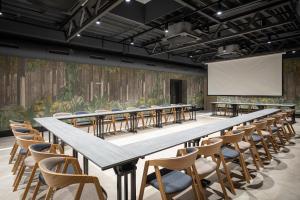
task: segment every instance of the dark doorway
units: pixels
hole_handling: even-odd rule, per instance
[[[186,81],[182,80],[171,79],[170,82],[170,102],[171,104],[175,104],[186,103]]]

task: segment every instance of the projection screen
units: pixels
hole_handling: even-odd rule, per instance
[[[248,96],[282,96],[282,54],[274,54],[270,55],[255,57],[224,61],[218,62],[208,63],[208,95],[225,95]]]

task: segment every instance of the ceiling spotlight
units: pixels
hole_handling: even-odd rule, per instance
[[[297,52],[294,50],[291,52],[294,54]]]
[[[125,2],[129,3],[131,0],[125,0]]]
[[[271,44],[271,41],[266,42],[269,44]]]
[[[78,32],[76,36],[79,37],[81,36]]]
[[[3,15],[3,14],[0,10],[0,16]]]
[[[188,56],[191,58],[193,58],[193,55]]]
[[[131,38],[130,43],[130,45],[134,45],[134,42],[133,38]]]
[[[101,23],[98,19],[96,22],[97,25],[100,25]]]
[[[218,10],[216,14],[219,16],[222,15],[223,12],[222,11],[221,0],[219,0],[218,3]]]
[[[166,33],[170,32],[168,30],[168,24],[166,24],[165,27],[165,33]]]
[[[222,11],[218,11],[217,14],[218,15],[222,15]]]

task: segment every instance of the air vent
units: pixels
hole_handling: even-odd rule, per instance
[[[49,53],[56,54],[64,55],[68,55],[71,53],[69,51],[55,50],[49,50]]]
[[[127,63],[134,63],[134,62],[127,60],[121,60],[122,62]]]
[[[0,43],[0,47],[14,48],[17,49],[20,47],[15,44],[4,43]]]
[[[90,55],[89,57],[93,59],[105,60],[106,58],[101,56],[95,55]]]

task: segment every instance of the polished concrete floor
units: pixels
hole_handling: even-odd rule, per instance
[[[252,181],[248,184],[240,178],[239,167],[237,164],[231,163],[229,168],[233,169],[233,174],[237,189],[237,193],[234,197],[228,190],[229,198],[251,200],[257,199],[262,200],[276,199],[299,200],[300,196],[300,138],[296,137],[291,140],[291,143],[284,148],[277,154],[273,154],[272,162],[266,163],[265,167],[259,171],[251,170]],[[107,140],[117,145],[122,145],[141,140],[146,140],[152,137],[157,137],[182,130],[183,135],[185,128],[203,124],[213,123],[223,119],[220,117],[211,117],[207,114],[199,113],[196,121],[190,121],[180,124],[168,125],[161,129],[151,128],[143,130],[139,130],[138,134],[123,133],[116,136],[108,136]],[[12,193],[12,184],[14,177],[10,171],[12,166],[8,164],[9,153],[13,142],[13,137],[8,137],[4,138],[0,138],[0,199],[11,200],[19,199],[26,184],[21,184],[18,191]],[[89,173],[99,177],[100,182],[107,191],[110,200],[116,200],[116,177],[113,170],[101,171],[101,169],[91,163],[89,164]],[[144,161],[150,159],[175,156],[177,148],[182,148],[182,146],[179,146],[148,156],[144,159],[139,161],[137,165],[137,191],[138,193],[143,169]],[[208,178],[213,184],[207,190],[208,199],[222,199],[221,189],[219,185],[216,181],[216,177],[214,174]],[[145,191],[144,199],[149,200],[156,200],[160,199],[160,195],[158,191],[148,186]],[[192,200],[193,196],[190,188],[174,199],[187,200]],[[250,155],[246,154],[247,161],[249,161],[249,169],[255,169],[251,163]],[[300,122],[293,126],[300,135]],[[38,196],[43,199],[44,191]],[[71,153],[71,149],[67,149],[66,153]],[[26,176],[21,182],[26,183]],[[30,193],[27,198],[30,199]],[[82,159],[79,154],[79,159]],[[219,135],[217,133],[213,135]]]

